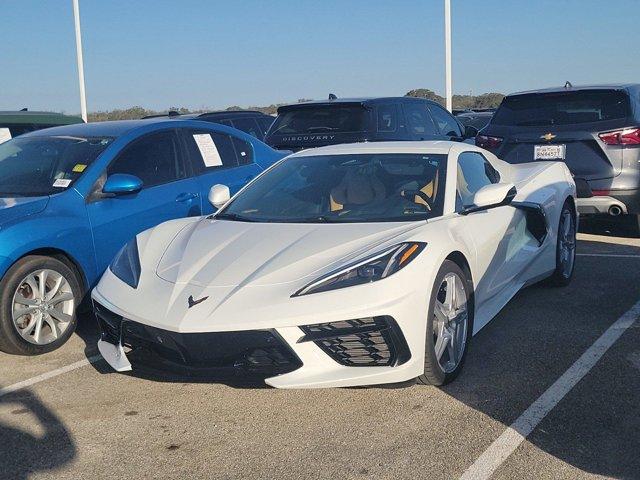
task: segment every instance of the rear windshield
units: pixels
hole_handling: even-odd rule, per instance
[[[311,107],[307,106],[284,111],[278,115],[270,130],[269,135],[278,134],[292,134],[336,132],[342,133],[366,131],[367,110],[362,105],[320,105]]]
[[[611,90],[581,91],[518,95],[505,98],[496,113],[491,123],[497,125],[526,126],[570,125],[627,118],[629,111],[629,104],[627,95],[623,92]]]

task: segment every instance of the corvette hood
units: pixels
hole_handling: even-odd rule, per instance
[[[398,237],[398,241],[406,233],[419,226],[422,222],[404,223],[298,224],[252,223],[209,219],[187,225],[177,234],[160,260],[156,272],[158,276],[167,281],[178,284],[188,284],[202,287],[257,286],[293,282],[339,265]]]
[[[45,209],[49,200],[48,196],[42,197],[14,197],[0,198],[0,226],[4,225],[18,219],[22,219],[28,216],[39,213]]]

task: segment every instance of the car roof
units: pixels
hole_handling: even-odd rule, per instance
[[[436,103],[432,101],[424,98],[407,96],[391,96],[387,97],[359,97],[341,98],[321,100],[314,100],[289,104],[280,106],[278,110],[283,109],[287,109],[299,107],[303,107],[313,105],[353,104],[369,104],[382,103],[392,101],[420,101],[434,103]]]
[[[172,118],[163,117],[157,118],[133,120],[123,120],[99,122],[86,123],[61,126],[36,131],[25,134],[22,136],[40,136],[44,135],[69,136],[109,137],[118,137],[138,128],[153,124],[161,124],[174,125],[176,120]]]
[[[555,93],[586,90],[625,90],[632,88],[640,87],[640,84],[628,83],[619,83],[617,84],[614,83],[610,84],[601,84],[583,85],[564,87],[552,87],[543,89],[515,92],[508,95],[509,97],[519,95],[542,93]]]
[[[82,117],[67,115],[55,112],[33,111],[0,111],[0,124],[26,124],[61,125],[74,124],[83,122]]]
[[[303,150],[292,155],[290,157],[314,156],[323,155],[361,154],[364,153],[420,153],[447,154],[452,147],[456,145],[460,145],[460,142],[444,141],[404,141],[382,142],[370,142],[334,145],[325,146],[311,149]],[[472,149],[477,148],[469,144]]]
[[[229,118],[238,117],[246,117],[265,116],[270,117],[270,115],[264,113],[256,110],[224,110],[220,111],[217,111],[194,113],[181,114],[175,111],[171,111],[166,113],[150,115],[144,117],[141,119],[161,118],[165,118],[169,117],[173,118],[190,119],[213,117]]]
[[[491,117],[496,113],[493,111],[480,111],[478,112],[473,111],[469,112],[466,112],[455,115],[457,118],[464,117],[462,118],[473,117]]]

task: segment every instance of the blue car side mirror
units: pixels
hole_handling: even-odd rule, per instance
[[[103,187],[102,192],[106,194],[117,195],[136,193],[142,189],[143,183],[141,179],[133,175],[125,174],[114,174],[108,177]]]

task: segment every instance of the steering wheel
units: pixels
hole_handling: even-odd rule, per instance
[[[407,189],[400,192],[401,196],[421,207],[423,207],[425,211],[432,211],[432,205],[431,198],[427,194],[420,190],[412,189]],[[412,198],[416,196],[420,197],[427,204],[416,203]]]

